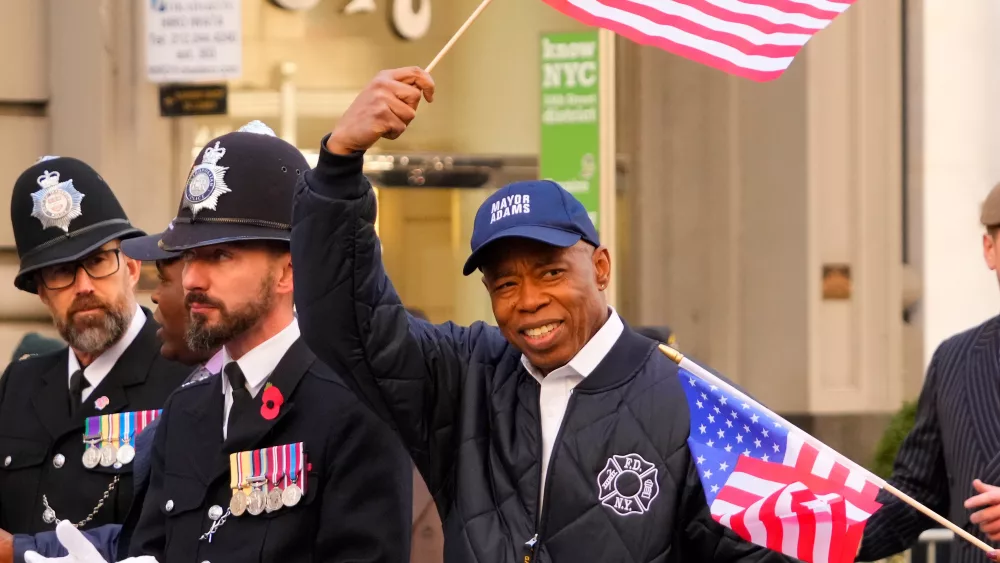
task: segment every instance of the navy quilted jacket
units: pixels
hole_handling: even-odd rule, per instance
[[[545,492],[540,490],[541,428],[539,414],[539,385],[522,366],[519,352],[506,342],[497,328],[480,322],[466,328],[451,323],[435,325],[408,316],[384,271],[374,227],[375,197],[362,171],[362,154],[342,158],[322,150],[318,166],[304,175],[296,193],[291,251],[296,272],[295,298],[303,338],[320,358],[352,377],[356,391],[401,434],[437,503],[445,530],[445,560],[450,563],[537,562],[576,563],[786,561],[783,556],[742,541],[711,518],[687,443],[688,410],[675,365],[656,350],[654,342],[627,328],[607,357],[574,391],[551,458]],[[537,509],[544,494],[543,511]]]

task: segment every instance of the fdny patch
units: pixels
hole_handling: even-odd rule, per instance
[[[657,478],[658,472],[655,466],[634,452],[624,456],[614,455],[608,459],[605,467],[598,476],[598,497],[602,504],[610,508],[620,516],[627,516],[631,514],[642,514],[649,511],[652,502],[657,497],[659,490]]]
[[[224,176],[229,167],[219,166],[218,162],[226,155],[226,149],[220,147],[220,143],[216,142],[214,147],[209,146],[205,150],[202,158],[202,162],[193,168],[189,176],[186,186],[182,206],[190,209],[193,217],[203,209],[216,210],[219,197],[231,191],[226,184]]]
[[[31,215],[40,221],[44,229],[54,227],[59,228],[68,233],[71,220],[82,216],[81,202],[85,195],[74,188],[72,178],[61,183],[59,171],[46,171],[36,179],[41,189],[31,194],[33,201],[33,209]]]

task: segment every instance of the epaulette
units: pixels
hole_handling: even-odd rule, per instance
[[[211,381],[212,376],[217,375],[209,371],[203,367],[200,367],[190,374],[186,380],[181,384],[180,389],[188,388],[193,386]]]
[[[59,349],[41,352],[25,353],[18,357],[16,361],[11,363],[20,363],[29,360],[55,357],[66,353],[66,348],[64,347]]]

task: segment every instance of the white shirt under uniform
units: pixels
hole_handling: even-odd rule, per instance
[[[136,305],[136,310],[127,330],[118,341],[100,355],[89,365],[83,369],[83,376],[90,385],[81,392],[82,404],[110,372],[125,351],[137,337],[145,324],[147,319],[140,306]],[[67,387],[68,389],[73,375],[81,367],[79,361],[72,349],[68,347],[68,364]]]
[[[293,319],[291,323],[280,332],[248,352],[236,362],[242,371],[246,379],[246,387],[252,397],[256,397],[279,362],[288,350],[300,336],[300,332],[297,320]],[[229,414],[233,404],[232,389],[229,380],[225,375],[225,366],[233,361],[227,350],[224,346],[222,362],[222,389],[224,396],[223,439],[227,438]]]

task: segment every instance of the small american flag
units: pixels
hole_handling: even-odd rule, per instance
[[[842,463],[840,455],[828,448],[816,448],[814,440],[746,397],[722,388],[682,368],[679,372],[689,405],[691,426],[688,444],[694,458],[711,512],[715,519],[749,541],[810,563],[846,563],[854,560],[867,519],[881,506],[874,500],[880,487],[870,481],[865,470]]]
[[[543,0],[548,4],[582,23],[611,30],[640,44],[651,45],[708,66],[739,76],[757,81],[774,80],[784,72],[807,41],[850,7],[856,0]]]

